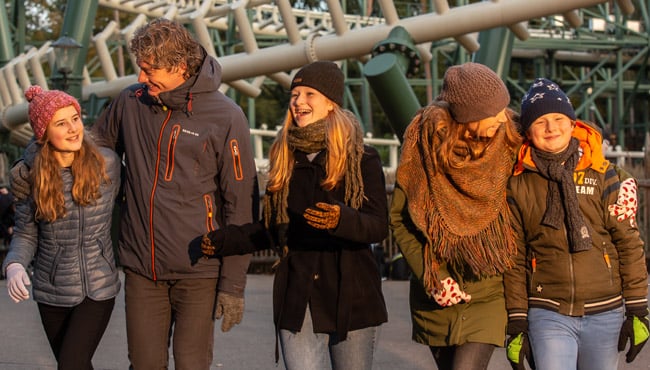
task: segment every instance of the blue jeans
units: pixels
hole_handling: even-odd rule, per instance
[[[372,366],[374,350],[378,333],[378,327],[371,327],[348,332],[346,340],[340,342],[335,334],[317,333],[313,332],[312,318],[308,307],[301,330],[297,332],[281,329],[280,334],[280,340],[284,362],[287,370],[347,370],[351,369],[360,370],[371,370]]]
[[[528,313],[529,325],[529,335],[537,370],[554,370],[558,369],[569,370],[616,370],[619,356],[617,347],[619,334],[624,318],[623,307],[598,314],[576,317],[566,316],[546,309],[531,308]]]

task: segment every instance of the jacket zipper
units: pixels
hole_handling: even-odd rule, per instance
[[[605,245],[603,248],[603,257],[605,261],[608,270],[610,286],[613,285],[613,281],[612,270],[611,261],[608,253],[607,252],[607,248]]]
[[[575,278],[574,265],[573,256],[570,252],[569,255],[569,264],[571,280],[570,283],[570,299],[569,316],[573,316],[573,312],[575,304]]]
[[[206,228],[207,232],[214,231],[215,229],[213,222],[214,218],[214,214],[211,196],[207,194],[203,196],[206,210]]]
[[[79,239],[80,243],[79,248],[80,257],[79,259],[80,263],[81,281],[82,292],[85,297],[87,294],[87,288],[86,273],[85,269],[86,265],[85,257],[83,249],[83,245],[84,227],[85,229],[84,220],[84,210],[82,206],[77,205],[78,209],[80,230],[79,231]]]
[[[165,178],[166,181],[171,181],[173,173],[174,165],[175,148],[180,130],[180,125],[174,125],[171,132],[169,144],[168,143],[167,160]]]
[[[531,276],[529,289],[532,293],[534,290],[534,280],[536,271],[537,263],[536,256],[534,251],[531,251]]]
[[[243,170],[241,164],[241,159],[240,155],[239,146],[237,140],[233,139],[230,143],[231,152],[233,159],[233,163],[235,178],[237,180],[243,180]]]
[[[150,241],[151,263],[152,280],[157,281],[157,276],[155,266],[155,249],[154,222],[153,218],[154,208],[154,198],[159,176],[159,169],[161,158],[161,147],[164,130],[169,121],[172,113],[171,109],[167,110],[167,115],[161,126],[157,146],[157,155],[155,168],[154,181],[150,194],[149,207],[149,229]]]

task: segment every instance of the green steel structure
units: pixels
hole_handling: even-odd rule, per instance
[[[286,88],[295,69],[310,61],[327,59],[341,62],[348,76],[346,106],[359,115],[367,130],[376,136],[389,136],[393,133],[378,132],[374,123],[383,112],[398,139],[413,112],[436,96],[446,67],[472,60],[489,65],[507,81],[514,109],[533,78],[543,76],[556,80],[570,95],[580,117],[597,123],[607,135],[628,150],[640,150],[650,126],[650,84],[647,67],[650,45],[649,1],[623,0],[526,0],[458,1],[436,0],[406,1],[368,0],[326,1],[253,0],[242,1],[210,0],[68,0],[61,33],[72,37],[84,46],[67,84],[71,93],[80,98],[91,120],[111,97],[137,79],[126,45],[135,28],[154,17],[166,17],[185,23],[195,33],[209,53],[218,56],[223,66],[223,89],[247,97],[247,109],[252,128],[261,126],[255,116],[255,104],[265,85],[278,85]],[[14,145],[23,146],[31,135],[26,117],[26,104],[20,93],[30,83],[59,88],[61,76],[52,72],[53,55],[49,40],[39,45],[29,45],[25,40],[25,10],[31,3],[20,0],[0,0],[0,128]],[[97,9],[109,9],[126,16],[127,21],[96,24]]]

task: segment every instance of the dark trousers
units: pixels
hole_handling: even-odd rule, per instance
[[[96,301],[86,298],[79,304],[72,307],[59,307],[38,303],[38,307],[44,329],[52,350],[57,361],[59,370],[92,370],[92,358],[98,346],[108,324],[114,307],[115,298],[102,301]]]
[[[217,279],[189,279],[153,281],[125,268],[125,303],[129,359],[134,370],[159,370],[168,368],[168,355],[170,343],[173,348],[175,370],[208,370],[212,361],[214,326],[213,313],[217,288]]]
[[[489,364],[495,346],[491,344],[469,342],[459,346],[437,347],[430,347],[431,352],[439,370],[486,370]]]

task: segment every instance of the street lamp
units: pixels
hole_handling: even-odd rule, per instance
[[[55,41],[51,45],[54,49],[56,70],[61,74],[62,78],[61,85],[62,85],[61,89],[65,92],[68,88],[68,76],[73,72],[73,68],[82,47],[77,41],[66,34]]]

